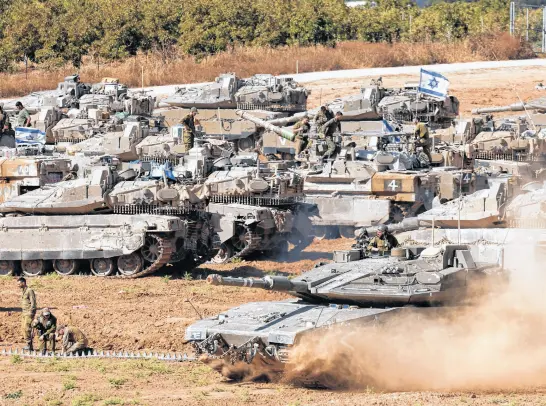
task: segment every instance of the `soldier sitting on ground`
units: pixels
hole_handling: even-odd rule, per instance
[[[371,239],[368,245],[368,251],[372,252],[376,252],[383,253],[399,246],[397,239],[393,235],[388,232],[388,228],[384,225],[380,225],[377,229],[376,236]]]
[[[46,307],[35,321],[34,319],[33,327],[39,334],[39,351],[43,354],[47,353],[49,343],[49,350],[55,353],[55,333],[57,325],[57,320],[55,316],[51,314],[50,310]]]
[[[62,353],[69,355],[80,352],[80,354],[89,349],[88,346],[88,341],[86,337],[79,328],[72,326],[61,326],[57,331],[57,338],[60,338],[62,341]]]

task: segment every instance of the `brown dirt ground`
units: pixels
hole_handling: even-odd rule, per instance
[[[284,384],[234,383],[227,381],[207,366],[199,363],[168,364],[157,361],[73,360],[25,360],[5,357],[0,359],[0,405],[109,405],[134,404],[161,405],[165,404],[218,405],[266,404],[275,405],[352,405],[359,404],[382,405],[546,405],[543,387],[533,387],[515,392],[509,388],[502,392],[424,392],[380,393],[371,388],[362,388],[361,392],[343,392],[303,389]],[[262,276],[268,274],[296,274],[309,269],[318,261],[329,260],[333,249],[342,249],[350,246],[351,240],[339,239],[333,241],[317,240],[298,257],[284,261],[252,260],[226,265],[203,265],[192,273],[173,267],[166,271],[175,273],[173,277],[159,275],[137,280],[112,280],[87,277],[61,277],[50,275],[34,279],[30,282],[36,291],[40,307],[49,306],[62,323],[69,323],[81,327],[95,348],[117,350],[192,351],[183,341],[185,328],[199,317],[185,300],[189,299],[203,316],[210,316],[245,302],[284,299],[284,294],[256,290],[209,286],[202,280],[211,272],[223,272],[238,276]],[[512,103],[517,101],[516,90],[523,99],[543,96],[533,88],[542,78],[543,72],[538,68],[523,69],[498,69],[478,72],[449,74],[453,93],[461,99],[463,115],[478,105]],[[0,348],[21,347],[19,327],[19,291],[13,278],[0,278]],[[353,93],[370,78],[310,83],[312,91],[311,103],[318,106],[322,88],[322,100]],[[398,86],[416,78],[407,76],[393,77],[384,77],[385,84]]]

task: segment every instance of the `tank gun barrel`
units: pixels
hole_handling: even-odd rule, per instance
[[[514,104],[503,106],[493,107],[489,107],[474,109],[472,110],[472,114],[480,114],[491,113],[511,111],[522,111],[526,109],[526,108],[533,109],[533,107],[529,105],[522,103],[514,103]]]
[[[408,218],[399,223],[387,225],[388,233],[398,233],[407,231],[411,231],[419,229],[420,225],[418,218],[414,217],[415,218]],[[366,227],[365,230],[370,236],[375,235],[377,229],[376,225],[371,227]]]
[[[294,282],[283,276],[268,276],[259,279],[251,278],[244,278],[226,277],[216,274],[212,274],[207,277],[207,283],[217,286],[233,286],[242,287],[259,288],[267,290],[280,291],[286,291],[307,292],[308,288],[306,282]]]
[[[297,113],[292,116],[288,117],[281,118],[269,120],[266,122],[272,125],[279,126],[284,126],[295,123],[305,116],[307,116],[311,118],[315,116],[316,115],[308,112],[300,112],[302,113]]]
[[[241,110],[237,110],[236,114],[240,116],[241,118],[246,119],[254,123],[258,126],[262,127],[277,134],[281,137],[290,141],[294,141],[295,137],[295,134],[288,130],[273,125],[266,121],[256,117],[246,112]]]

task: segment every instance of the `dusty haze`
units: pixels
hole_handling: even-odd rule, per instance
[[[304,342],[295,349],[287,379],[297,381],[301,375],[311,376],[327,386],[339,386],[354,389],[368,389],[395,391],[431,390],[493,390],[519,389],[546,384],[546,299],[544,295],[545,276],[531,249],[513,246],[506,249],[507,267],[511,267],[510,283],[504,291],[482,298],[479,304],[457,309],[444,309],[441,317],[426,314],[436,309],[415,309],[380,328],[336,329]]]

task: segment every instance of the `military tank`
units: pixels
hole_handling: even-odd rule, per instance
[[[241,79],[231,72],[217,77],[213,83],[199,86],[177,88],[176,93],[161,102],[171,106],[188,108],[195,107],[199,109],[235,109],[298,112],[306,110],[307,97],[309,92],[304,88],[300,87],[292,78],[282,78],[267,74],[257,74],[248,79]]]
[[[305,346],[306,337],[323,334],[328,329],[344,326],[351,328],[368,325],[378,325],[395,316],[399,317],[412,311],[424,312],[432,306],[455,305],[465,302],[478,290],[487,287],[489,283],[501,282],[505,275],[502,265],[496,262],[482,262],[477,254],[473,254],[466,245],[446,245],[425,247],[393,248],[389,255],[361,259],[363,253],[361,248],[333,253],[336,262],[318,266],[293,278],[282,276],[269,276],[259,279],[225,277],[218,275],[208,275],[207,282],[212,285],[256,288],[287,293],[297,299],[274,302],[246,303],[215,316],[199,320],[187,328],[185,338],[193,345],[197,355],[205,355],[209,358],[220,360],[228,370],[247,364],[259,365],[261,374],[282,369],[282,365],[290,362],[290,352],[297,345]]]
[[[371,80],[370,86],[363,86],[359,94],[336,99],[325,105],[333,112],[339,111],[343,112],[342,123],[342,131],[346,131],[343,122],[357,121],[378,120],[386,119],[393,122],[404,123],[411,123],[415,117],[426,123],[432,128],[442,128],[449,127],[454,119],[459,116],[459,100],[454,96],[450,95],[441,100],[419,93],[417,89],[418,84],[407,83],[403,88],[387,88],[383,86],[382,79]]]
[[[147,275],[157,270],[166,263],[187,260],[193,267],[207,260],[214,254],[214,230],[208,213],[200,211],[199,201],[194,205],[190,203],[172,209],[168,204],[172,199],[172,188],[157,181],[140,182],[135,180],[137,176],[133,168],[118,172],[114,157],[101,157],[97,164],[85,169],[85,176],[48,185],[0,204],[0,212],[4,214],[7,229],[13,228],[13,232],[3,234],[0,239],[3,245],[2,258],[25,261],[29,259],[44,261],[31,264],[21,263],[23,273],[30,276],[46,273],[48,261],[61,260],[72,260],[70,270],[63,269],[53,263],[55,271],[63,275],[74,274],[77,270],[85,272],[88,268],[73,268],[78,260],[91,259],[90,271],[97,276],[113,276],[134,277]],[[28,233],[28,240],[40,235],[39,240],[30,245],[21,245]],[[15,227],[18,221],[26,227]],[[129,252],[125,245],[135,248]],[[45,231],[41,235],[36,231]]]

